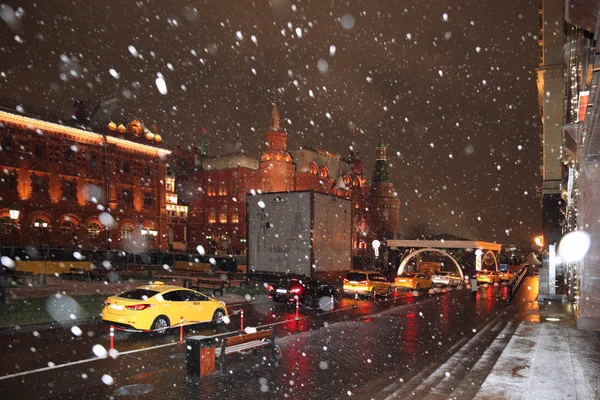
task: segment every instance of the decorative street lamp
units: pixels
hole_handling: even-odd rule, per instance
[[[148,280],[151,281],[153,280],[152,266],[151,259],[151,242],[157,237],[158,233],[155,229],[144,228],[141,230],[141,234],[146,237],[147,241],[148,259]]]
[[[3,223],[0,227],[0,304],[6,304],[5,285],[5,266],[2,260],[3,256],[3,239],[5,227]],[[20,214],[20,211],[16,209],[10,209],[9,212],[10,219],[12,220],[11,229],[12,232],[12,226],[16,224]]]

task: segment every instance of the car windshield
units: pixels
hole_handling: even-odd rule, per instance
[[[135,289],[130,291],[129,291],[119,294],[118,297],[137,300],[145,300],[150,298],[154,296],[160,292],[152,290],[144,289]]]
[[[367,280],[366,274],[364,273],[349,273],[346,275],[346,279],[347,279],[350,281],[362,281]]]
[[[407,278],[411,278],[415,276],[415,274],[413,273],[404,273],[400,275],[400,277]]]
[[[436,274],[436,275],[441,276],[449,275],[450,273],[447,271],[438,271]]]

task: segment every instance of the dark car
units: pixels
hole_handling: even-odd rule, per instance
[[[300,303],[307,307],[315,308],[319,307],[321,299],[325,297],[330,299],[332,295],[336,301],[339,297],[338,289],[334,286],[312,278],[298,277],[292,277],[283,279],[277,282],[267,285],[268,296],[276,302],[289,303],[295,303],[297,297]]]

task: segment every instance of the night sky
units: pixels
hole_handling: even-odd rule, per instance
[[[55,0],[51,1],[5,1],[0,11],[0,105],[55,119],[70,119],[74,99],[92,100],[115,93],[119,102],[112,119],[118,123],[137,116],[149,126],[156,124],[167,146],[198,145],[204,127],[211,156],[231,152],[237,131],[241,134],[244,150],[257,158],[266,147],[264,134],[269,125],[274,90],[278,92],[278,102],[288,139],[288,149],[319,146],[342,155],[349,154],[353,125],[357,128],[358,150],[365,161],[367,178],[372,176],[376,145],[381,134],[388,147],[389,172],[402,203],[401,218],[404,234],[425,223],[430,231],[502,243],[531,242],[541,229],[540,166],[541,147],[535,71],[540,61],[538,0],[522,1],[479,0],[413,1],[236,0],[200,1]],[[161,75],[168,91],[162,95],[155,82]]]

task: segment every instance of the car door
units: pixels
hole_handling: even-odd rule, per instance
[[[200,293],[189,290],[185,292],[186,300],[186,309],[187,315],[186,320],[196,322],[208,321],[212,320],[216,307],[213,306],[213,304],[208,297]]]
[[[162,310],[161,314],[166,315],[169,319],[171,326],[178,324],[182,315],[185,319],[184,313],[185,307],[184,299],[182,296],[181,290],[174,290],[162,294],[163,301],[161,302],[161,306]]]

